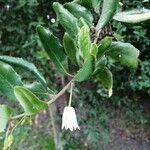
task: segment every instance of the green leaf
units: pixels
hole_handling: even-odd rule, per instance
[[[39,36],[41,42],[45,50],[50,58],[56,66],[59,71],[65,74],[67,74],[67,58],[65,54],[64,50],[59,41],[58,38],[55,37],[51,32],[47,30],[43,27],[39,25],[38,27],[37,25],[37,32]]]
[[[95,12],[99,14],[100,6],[102,0],[75,0],[72,2],[77,3],[84,6],[89,9],[92,9],[93,8]]]
[[[79,30],[78,23],[78,21],[76,17],[75,17],[66,9],[60,4],[58,2],[54,2],[53,5],[54,10],[60,23],[64,28],[69,35],[72,39],[76,38],[77,35]]]
[[[122,12],[117,13],[113,18],[114,19],[121,22],[133,24],[143,23],[147,21],[150,21],[150,9],[145,9],[144,8],[137,10],[133,10]]]
[[[71,12],[75,17],[80,18],[80,17],[84,18],[86,22],[88,25],[92,25],[93,23],[93,17],[90,11],[83,6],[80,5],[76,3],[66,3],[65,6],[65,8]]]
[[[94,0],[74,0],[73,2],[80,4],[88,8],[92,8],[92,1]]]
[[[12,110],[11,108],[6,105],[0,105],[0,132],[4,132],[4,131],[6,127],[7,123],[11,116],[13,111]]]
[[[95,12],[99,14],[100,8],[100,7],[102,0],[92,0],[92,5],[94,9]]]
[[[87,26],[87,24],[84,19],[85,18],[80,17],[82,18],[79,18],[78,23],[79,23],[79,27],[82,28],[83,26]]]
[[[0,91],[10,99],[11,99],[15,100],[16,98],[13,91],[14,86],[19,85],[23,85],[23,84],[20,77],[14,70],[10,65],[3,63],[5,62],[0,62]]]
[[[82,67],[74,77],[75,81],[81,82],[88,79],[92,74],[94,72],[95,66],[95,57],[93,55],[89,55]]]
[[[35,66],[34,64],[27,61],[21,58],[8,56],[0,56],[0,60],[9,64],[11,64],[15,66],[20,67],[30,72],[37,77],[38,80],[42,83],[45,88],[47,88],[47,84],[44,78]]]
[[[24,87],[20,86],[16,86],[14,89],[15,97],[16,95],[17,99],[23,108],[25,112],[26,115],[31,115],[35,114],[44,109],[48,108],[48,104],[46,102],[39,100],[39,98],[31,92],[31,91]]]
[[[97,56],[98,48],[97,44],[93,43],[92,42],[90,52],[95,58]]]
[[[107,57],[106,59],[105,55],[99,59],[96,59],[95,69],[93,73],[93,75],[97,75],[97,73],[98,73],[100,68],[104,68],[107,64]]]
[[[79,48],[79,52],[82,58],[86,59],[89,54],[91,45],[90,32],[90,30],[88,26],[86,25],[82,27],[79,32],[78,43]]]
[[[130,67],[136,67],[138,63],[139,50],[129,43],[115,42],[114,41],[106,53],[107,56],[109,56],[114,59],[118,61],[123,65]]]
[[[47,90],[46,91],[42,84],[38,82],[35,82],[31,84],[27,84],[23,86],[25,87],[35,94],[35,95],[44,97],[48,95]]]
[[[97,58],[101,58],[105,53],[111,45],[112,43],[112,38],[107,36],[105,38],[100,41],[100,46],[99,44],[98,51]]]
[[[99,69],[97,73],[97,78],[99,82],[100,80],[100,82],[103,86],[109,90],[109,98],[112,94],[113,83],[113,79],[111,71],[106,67],[103,67]]]
[[[96,26],[96,29],[97,31],[101,29],[106,26],[113,17],[116,11],[119,1],[120,0],[103,0],[103,3],[101,15],[99,20]]]
[[[76,62],[76,56],[77,48],[74,41],[72,40],[68,34],[69,33],[65,33],[63,39],[63,45],[66,53],[73,64],[77,63]]]
[[[5,139],[4,144],[4,146],[3,150],[8,150],[11,146],[14,140],[14,138],[12,134],[11,134]]]
[[[98,69],[102,67],[106,66],[107,62],[107,58],[105,56],[105,55],[99,59],[97,59],[96,66],[97,70]]]

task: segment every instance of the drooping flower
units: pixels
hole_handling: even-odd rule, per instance
[[[65,127],[66,130],[69,129],[72,131],[78,129],[80,130],[80,128],[78,124],[76,115],[75,110],[73,107],[69,106],[68,106],[64,108],[64,110],[62,118],[62,129],[64,129]]]
[[[108,97],[111,97],[113,93],[113,91],[111,87],[108,92]]]

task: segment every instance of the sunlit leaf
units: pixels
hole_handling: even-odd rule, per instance
[[[21,86],[17,86],[14,88],[14,92],[16,97],[20,104],[23,108],[24,110],[26,115],[31,115],[35,114],[44,109],[47,109],[48,108],[48,104],[46,102],[42,101],[35,95],[29,90],[26,88]]]
[[[126,23],[135,24],[142,23],[150,21],[150,9],[145,9],[144,8],[137,10],[133,10],[121,12],[118,13],[112,18],[118,21]]]
[[[13,111],[12,110],[11,108],[6,105],[0,105],[0,132],[4,132],[6,127],[7,123],[11,116]]]
[[[10,134],[9,136],[8,134],[8,138],[7,136],[4,142],[4,145],[3,150],[8,150],[11,146],[14,140],[14,138],[12,134]]]
[[[113,42],[112,44],[106,53],[107,56],[109,56],[114,59],[118,61],[123,65],[130,67],[136,67],[138,63],[139,50],[129,43],[117,42]]]
[[[88,26],[86,25],[82,27],[79,32],[78,42],[79,50],[81,57],[85,59],[89,55],[91,44],[90,34],[90,30]]]
[[[97,56],[98,48],[97,44],[93,43],[91,45],[90,52],[92,55],[96,57]]]

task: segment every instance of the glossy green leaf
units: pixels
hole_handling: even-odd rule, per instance
[[[15,66],[20,67],[30,72],[36,77],[37,77],[38,80],[42,83],[45,88],[47,88],[47,84],[44,78],[35,66],[34,64],[27,61],[21,58],[8,56],[0,56],[0,61],[7,62],[5,63],[11,64]]]
[[[76,56],[77,48],[74,41],[72,40],[68,34],[69,33],[65,33],[63,39],[63,45],[66,53],[71,61],[71,62],[75,64],[76,62]]]
[[[35,94],[35,95],[44,97],[48,95],[47,90],[45,90],[45,89],[41,83],[37,82],[33,82],[32,84],[27,84],[23,86],[25,87]]]
[[[7,123],[11,116],[13,111],[12,110],[11,108],[6,105],[0,105],[0,132],[4,132],[6,127]]]
[[[80,5],[76,3],[66,3],[65,6],[65,8],[71,12],[75,17],[80,18],[80,17],[84,18],[86,22],[88,25],[92,25],[93,21],[93,17],[90,11],[83,6]]]
[[[91,56],[92,54],[95,58],[97,56],[98,48],[97,44],[93,43],[92,42],[90,50]]]
[[[112,39],[113,38],[109,37],[106,36],[105,38],[101,40],[99,45],[98,50],[97,58],[101,58],[105,53],[111,45],[112,43]]]
[[[120,0],[103,0],[103,3],[101,15],[99,20],[96,26],[96,29],[97,31],[101,29],[106,26],[113,17],[116,11],[119,1]]]
[[[77,18],[72,15],[68,10],[63,7],[64,6],[58,3],[59,2],[54,2],[53,5],[54,10],[60,23],[69,35],[70,37],[74,39],[74,37],[75,39],[77,35],[79,30],[78,23],[78,22]]]
[[[37,32],[39,36],[41,42],[45,50],[50,58],[56,66],[59,71],[65,74],[67,74],[67,58],[65,54],[64,50],[59,41],[58,38],[57,38],[49,31],[43,27],[39,25],[38,27],[37,25]]]
[[[113,18],[114,19],[121,22],[133,24],[144,23],[142,22],[150,21],[150,9],[146,9],[142,8],[143,9],[135,10],[134,10],[122,12],[117,13]]]
[[[15,100],[16,98],[13,91],[13,87],[17,85],[23,85],[23,84],[20,77],[14,70],[11,66],[3,62],[0,62],[0,91],[10,99],[11,99]]]
[[[14,92],[16,97],[20,104],[23,108],[25,112],[26,115],[31,115],[35,114],[44,109],[48,108],[48,104],[46,102],[39,100],[39,98],[31,92],[31,91],[24,87],[20,86],[16,86],[14,89]]]
[[[90,32],[90,30],[88,26],[86,25],[82,27],[79,32],[78,43],[79,48],[79,52],[82,58],[86,59],[89,54],[91,45]]]
[[[103,67],[99,69],[97,73],[97,78],[100,83],[106,88],[109,90],[109,98],[112,94],[113,83],[113,79],[111,71],[106,67]]]
[[[80,82],[81,82],[88,79],[89,77],[90,79],[90,77],[94,71],[95,67],[95,57],[93,55],[89,55],[82,67],[74,77],[74,80]]]
[[[115,42],[114,41],[106,53],[107,56],[109,56],[114,59],[118,61],[123,65],[131,67],[136,67],[138,63],[139,50],[129,43]]]

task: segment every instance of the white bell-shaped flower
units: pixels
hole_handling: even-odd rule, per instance
[[[80,130],[80,128],[78,124],[76,115],[75,110],[73,107],[69,106],[67,107],[65,107],[64,110],[62,118],[62,129],[65,128],[66,130],[69,129],[72,131],[78,129]]]

